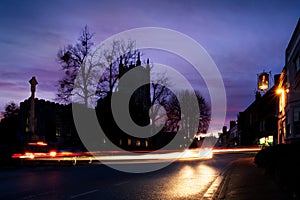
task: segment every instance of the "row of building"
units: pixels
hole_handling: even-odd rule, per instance
[[[220,134],[219,145],[223,146],[246,145],[252,145],[259,144],[266,145],[292,143],[296,143],[300,142],[300,19],[299,19],[291,38],[285,51],[285,64],[280,74],[274,74],[274,86],[268,87],[270,83],[269,79],[270,73],[264,72],[258,76],[258,89],[255,95],[255,100],[243,111],[238,114],[236,121],[232,121],[228,130],[225,126],[223,132]]]
[[[74,147],[85,150],[85,147],[81,140],[78,130],[74,122],[73,109],[72,104],[65,105],[41,99],[35,98],[36,88],[38,83],[35,77],[32,77],[29,81],[31,88],[31,96],[27,99],[20,103],[20,110],[18,115],[17,136],[18,143],[25,147],[28,143],[32,143],[40,141],[44,142],[49,146],[56,148],[69,147]],[[136,139],[124,134],[120,130],[116,128],[111,112],[110,97],[109,92],[106,97],[98,100],[98,104],[95,109],[90,109],[84,106],[83,112],[87,111],[89,112],[96,113],[102,128],[105,129],[107,137],[114,143],[123,148],[130,149],[134,147],[139,148],[145,148],[151,145],[147,139]],[[143,124],[145,121],[149,121],[145,107],[150,107],[150,85],[138,89],[134,94],[131,102],[135,107],[132,116],[136,121]],[[138,79],[150,80],[150,70],[149,61],[147,61],[146,67],[141,67],[140,54],[138,54],[138,58],[135,64],[124,65],[121,56],[119,66],[119,76],[123,75],[130,70],[134,69],[140,69]],[[119,84],[118,90],[114,93],[118,93],[126,91],[126,86]],[[104,144],[108,142],[104,137],[99,142]],[[86,127],[87,130],[83,130],[83,132],[87,132],[89,127]],[[77,105],[82,109],[80,104]]]
[[[82,140],[82,136],[78,133],[83,133],[86,138],[94,132],[88,124],[84,125],[84,130],[82,130],[75,125],[73,109],[76,105],[81,112],[88,115],[81,114],[82,118],[79,117],[82,122],[89,121],[86,117],[96,113],[97,119],[105,135],[95,142],[95,146],[100,146],[105,149],[109,142],[125,150],[154,150],[162,148],[172,140],[175,136],[176,132],[163,130],[153,136],[149,133],[149,137],[144,138],[140,138],[127,134],[122,130],[118,126],[114,119],[111,109],[111,98],[112,94],[108,92],[107,96],[98,100],[95,109],[90,109],[80,104],[71,104],[65,105],[39,99],[35,97],[37,82],[36,78],[32,77],[29,81],[31,89],[31,96],[27,99],[20,103],[20,107],[15,131],[18,145],[27,148],[28,144],[37,144],[39,141],[51,148],[57,148],[74,147],[77,149],[86,150]],[[135,74],[135,78],[130,80],[124,84],[119,82],[117,89],[113,93],[124,97],[136,83],[145,82],[150,82],[150,65],[148,59],[145,67],[141,66],[140,55],[139,53],[135,64],[125,65],[120,56],[118,73],[120,77],[130,71]],[[129,101],[130,115],[135,123],[141,126],[147,125],[150,121],[148,111],[150,107],[150,84],[146,84],[136,90],[135,91]],[[187,144],[180,144],[184,147],[191,141],[187,141]],[[120,108],[121,103],[117,104]],[[119,100],[124,101],[121,97]]]

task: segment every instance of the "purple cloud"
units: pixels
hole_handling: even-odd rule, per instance
[[[272,71],[273,75],[280,72],[284,65],[284,52],[299,17],[300,1],[285,1],[240,1],[236,0],[222,1],[202,1],[192,0],[187,2],[183,1],[140,1],[136,0],[128,1],[99,1],[93,0],[88,2],[80,1],[38,1],[30,0],[25,2],[3,0],[0,4],[0,21],[1,25],[0,40],[0,75],[1,79],[0,88],[0,111],[11,98],[17,102],[22,101],[29,96],[29,87],[28,80],[34,75],[38,80],[37,97],[52,100],[56,91],[55,85],[63,74],[56,60],[56,54],[58,50],[68,44],[74,44],[78,38],[80,30],[87,24],[95,35],[95,43],[99,43],[111,35],[132,28],[148,26],[155,26],[173,29],[181,32],[191,37],[202,45],[211,56],[217,65],[223,78],[226,89],[228,106],[227,113],[227,120],[236,119],[237,111],[242,111],[254,100],[254,90],[256,86],[256,75],[263,70]],[[172,59],[168,60],[169,56],[162,58],[154,54],[149,54],[150,59],[156,62],[166,62],[172,65]],[[203,88],[201,81],[190,72],[184,72],[193,84]]]

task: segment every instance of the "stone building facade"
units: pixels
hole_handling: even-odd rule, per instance
[[[280,78],[277,93],[279,99],[278,110],[278,143],[291,143],[300,142],[300,19],[299,19],[285,52],[285,65],[280,75]]]

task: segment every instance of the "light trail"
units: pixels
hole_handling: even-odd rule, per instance
[[[215,148],[212,150],[214,154],[217,153],[231,153],[248,152],[257,152],[261,150],[263,148],[260,146],[251,146],[249,147],[242,147],[226,148]]]
[[[129,154],[131,155],[126,155],[126,153],[120,151],[94,152],[72,153],[73,152],[63,153],[55,153],[53,150],[48,153],[35,153],[15,154],[11,157],[25,160],[40,161],[74,161],[76,164],[76,161],[88,161],[91,163],[94,161],[102,161],[114,163],[114,162],[119,164],[122,163],[147,163],[160,162],[181,161],[192,160],[211,159],[213,156],[212,149],[208,148],[198,149],[188,149],[184,151],[165,151],[161,152],[157,151],[157,153],[138,153],[135,155]]]
[[[183,151],[159,151],[153,152],[141,151],[135,152],[137,155],[127,154],[123,151],[110,151],[88,152],[59,152],[51,151],[48,153],[31,152],[27,152],[23,154],[15,154],[11,157],[13,158],[30,161],[47,161],[56,162],[71,161],[75,164],[79,161],[87,161],[90,163],[97,161],[108,162],[114,164],[125,164],[148,163],[162,162],[179,161],[186,161],[199,160],[212,159],[214,154],[231,153],[253,152],[257,152],[261,150],[261,146],[253,146],[249,147],[245,147],[223,148],[209,148],[187,149]]]

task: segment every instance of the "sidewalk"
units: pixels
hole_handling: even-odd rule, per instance
[[[279,185],[275,183],[273,179],[265,173],[264,169],[257,167],[254,163],[254,158],[243,158],[234,162],[228,170],[224,175],[224,178],[219,189],[216,194],[216,199],[233,200],[257,200],[261,199],[264,200],[286,200],[293,199],[287,195],[279,186]]]

